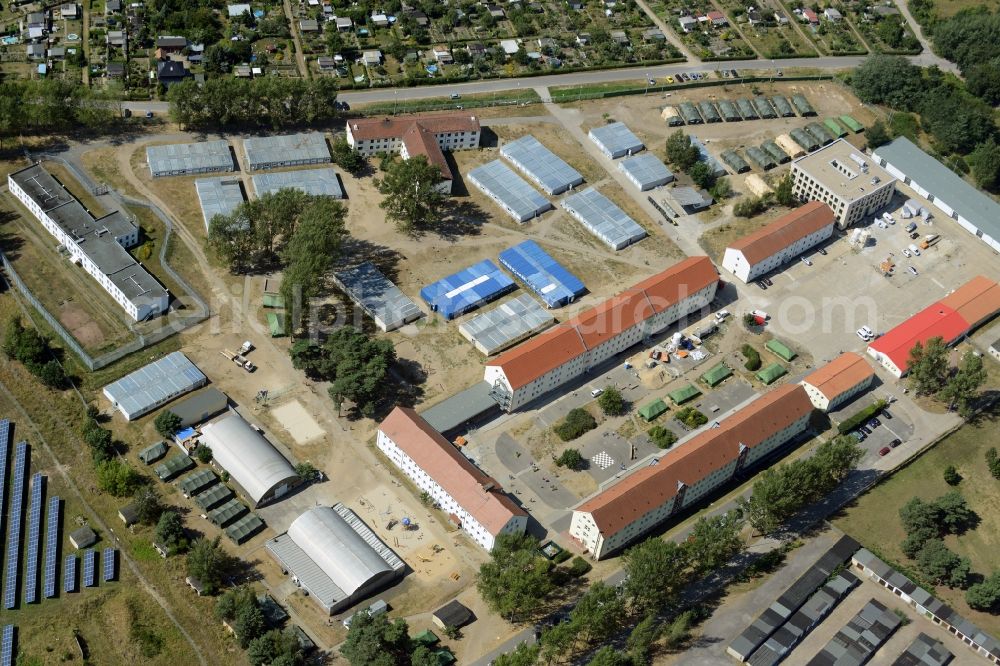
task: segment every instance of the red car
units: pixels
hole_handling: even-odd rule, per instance
[[[883,447],[883,448],[878,451],[880,452],[878,452],[880,456],[884,456],[891,452],[891,449],[888,447]]]

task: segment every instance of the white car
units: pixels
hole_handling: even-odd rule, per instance
[[[806,264],[807,266],[811,266],[814,264],[813,263],[809,258],[805,256],[801,256],[800,258],[802,262]]]
[[[904,248],[902,251],[902,253],[905,257],[910,258],[912,255],[910,251],[908,249]]]
[[[856,332],[859,337],[866,341],[870,340],[874,337],[874,333],[870,328],[866,326],[862,326]]]
[[[869,337],[864,333],[863,329],[858,329],[856,332],[857,336],[863,340],[864,341],[869,341]]]
[[[916,268],[912,266],[908,267],[909,272],[916,276],[919,275],[919,274]]]
[[[591,396],[595,398],[599,396],[603,393],[603,389],[599,388],[596,388],[591,391]]]

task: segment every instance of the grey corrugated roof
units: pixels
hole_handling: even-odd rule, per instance
[[[668,183],[674,179],[674,175],[657,156],[651,153],[645,153],[640,155],[628,158],[619,163],[618,168],[633,180],[639,184],[640,189],[644,190]]]
[[[162,404],[207,383],[207,377],[180,351],[170,354],[141,368],[110,384],[103,389],[104,394],[118,408],[122,409],[130,419],[142,415]]]
[[[299,170],[295,171],[260,174],[252,176],[253,187],[258,199],[267,193],[272,193],[285,188],[296,189],[310,195],[323,196],[328,196],[338,199],[344,199],[344,193],[336,173],[333,168],[327,168]]]
[[[553,316],[529,294],[523,294],[504,303],[493,309],[461,323],[459,327],[460,333],[475,344],[488,355],[496,353],[550,326],[555,320]]]
[[[370,262],[365,262],[354,267],[337,272],[334,277],[341,287],[367,314],[375,319],[384,330],[391,331],[424,316],[420,308],[393,283],[389,280]]]
[[[214,387],[208,387],[181,400],[171,406],[170,411],[181,419],[181,426],[188,426],[197,424],[225,410],[228,405],[228,398],[223,392]]]
[[[241,180],[237,177],[215,177],[195,180],[196,193],[201,207],[206,230],[209,231],[209,224],[212,218],[217,215],[230,215],[245,201]]]
[[[562,203],[562,207],[581,223],[593,234],[613,249],[619,250],[645,237],[648,233],[620,208],[595,188],[591,187],[581,192],[566,197]]]
[[[525,173],[550,194],[557,194],[584,182],[583,176],[537,140],[531,134],[503,145],[500,151],[501,155],[510,161]]]
[[[499,204],[519,222],[524,222],[552,208],[552,204],[542,195],[501,161],[495,160],[469,171],[468,178],[473,184]]]
[[[905,137],[900,137],[876,149],[872,156],[892,165],[955,211],[962,217],[994,239],[1000,239],[1000,205],[987,195],[971,185],[945,166],[920,149]]]
[[[600,147],[602,151],[614,157],[620,156],[641,151],[645,147],[642,141],[622,122],[614,122],[591,129],[588,134],[592,141]]]
[[[420,413],[421,417],[433,428],[441,433],[447,433],[468,421],[493,410],[499,410],[499,406],[490,394],[492,387],[490,383],[481,381],[468,388],[453,395]]]
[[[312,132],[266,137],[256,137],[245,139],[243,143],[249,169],[267,168],[273,164],[300,164],[330,162],[331,157],[324,135],[318,132]]]
[[[179,172],[233,171],[233,162],[228,141],[224,140],[211,141],[185,144],[175,144],[146,147],[147,160],[153,176],[166,175]]]

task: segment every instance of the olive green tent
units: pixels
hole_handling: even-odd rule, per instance
[[[411,641],[417,645],[422,645],[427,647],[431,647],[438,644],[440,641],[439,637],[432,631],[427,629],[411,637]]]
[[[271,336],[272,338],[277,337],[283,337],[287,335],[285,325],[285,316],[274,313],[267,313],[266,317]]]
[[[642,407],[638,411],[639,415],[646,421],[651,421],[668,410],[668,408],[662,399],[658,399]]]
[[[142,450],[138,455],[139,458],[143,463],[148,465],[164,457],[168,451],[168,446],[166,442],[160,441]]]
[[[680,405],[702,394],[693,384],[688,384],[687,386],[673,391],[668,394],[669,397],[675,404]]]
[[[195,500],[203,510],[210,510],[233,497],[233,493],[229,488],[222,484],[217,484],[204,491],[194,497]]]
[[[840,121],[855,133],[859,133],[865,129],[856,119],[849,115],[842,115],[838,117]]]
[[[766,343],[765,347],[770,351],[786,361],[790,361],[796,358],[797,354],[787,346],[778,340],[773,338]]]
[[[182,454],[169,459],[157,466],[154,471],[158,478],[163,481],[168,481],[181,473],[193,468],[195,465],[194,461],[188,456]]]
[[[238,545],[249,539],[264,527],[263,521],[257,516],[251,513],[241,518],[225,529],[226,535]]]
[[[786,369],[781,364],[776,362],[764,368],[755,374],[757,378],[766,385],[769,385],[787,373]]]
[[[732,370],[724,363],[721,362],[703,374],[700,378],[704,383],[710,387],[714,387],[733,374]]]
[[[245,505],[234,499],[232,499],[221,506],[213,510],[208,513],[208,520],[222,528],[248,511]]]
[[[272,293],[265,293],[263,296],[263,307],[268,308],[277,308],[281,309],[285,308],[285,304],[284,297],[278,294]]]
[[[217,478],[211,470],[206,468],[202,468],[179,480],[178,485],[185,495],[191,496],[200,492],[206,489],[217,482]]]

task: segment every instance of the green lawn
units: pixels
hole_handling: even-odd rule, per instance
[[[1000,482],[991,476],[985,465],[984,456],[989,446],[1000,445],[996,436],[1000,411],[998,407],[991,416],[974,426],[966,425],[864,495],[835,519],[834,524],[866,546],[873,546],[886,558],[910,567],[914,564],[905,557],[898,546],[905,537],[898,515],[899,508],[913,496],[931,500],[953,489],[943,481],[942,471],[949,465],[955,465],[963,479],[957,488],[982,521],[977,528],[961,536],[950,536],[945,539],[947,545],[961,556],[970,558],[973,572],[986,575],[1000,566]],[[964,603],[964,592],[941,587],[936,592],[941,599],[994,635],[1000,632],[1000,617],[974,612]]]

